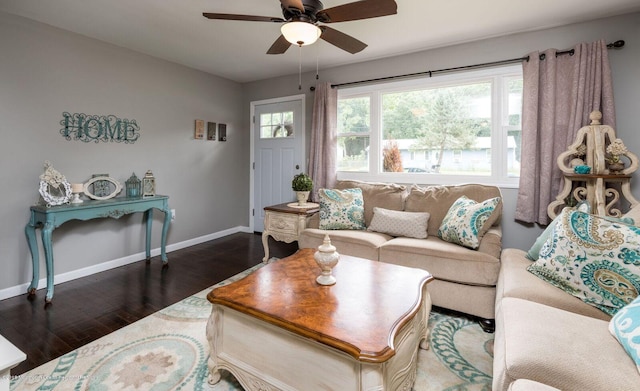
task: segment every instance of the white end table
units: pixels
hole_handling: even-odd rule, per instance
[[[279,241],[290,243],[298,240],[299,234],[307,227],[307,222],[314,214],[319,212],[319,204],[309,203],[304,207],[291,206],[297,203],[284,203],[276,205],[265,207],[264,230],[262,234],[262,239],[265,255],[263,259],[264,264],[268,262],[269,258],[268,237],[270,236]]]

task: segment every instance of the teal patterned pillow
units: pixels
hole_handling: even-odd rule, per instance
[[[464,196],[462,196],[453,203],[443,220],[438,231],[438,237],[446,241],[464,246],[473,249],[478,249],[481,238],[489,227],[483,227],[494,211],[500,201],[500,197],[492,198],[479,203]]]
[[[609,323],[609,331],[619,342],[635,363],[638,370],[640,371],[640,297],[636,299],[616,313]]]
[[[364,204],[361,188],[352,188],[343,190],[331,189],[320,189],[318,192],[320,208],[320,217],[319,228],[326,230],[362,230],[366,229],[364,215]]]
[[[529,271],[538,277],[610,315],[614,314],[637,297],[640,291],[640,228],[632,225],[576,210],[564,209],[557,218],[558,222],[555,226],[550,237],[540,250],[539,259],[528,267]]]
[[[538,259],[540,250],[551,234],[554,228],[558,221],[557,217],[551,222],[543,232],[536,240],[533,245],[526,254],[526,258],[532,261],[536,261]],[[586,201],[582,201],[574,208],[587,213],[591,210],[589,203]],[[633,222],[630,223],[633,224]]]

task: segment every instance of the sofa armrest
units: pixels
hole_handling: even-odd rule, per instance
[[[502,248],[502,232],[500,224],[496,224],[489,229],[482,238],[478,250],[480,252],[486,253],[499,259],[501,254]]]

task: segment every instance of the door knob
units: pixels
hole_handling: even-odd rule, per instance
[[[298,165],[295,166],[296,169],[300,169],[300,166]]]

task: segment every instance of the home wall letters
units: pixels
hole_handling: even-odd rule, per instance
[[[78,113],[71,114],[67,112],[63,112],[63,119],[59,122],[63,127],[59,130],[63,137],[68,140],[79,140],[85,142],[123,142],[127,144],[135,143],[140,138],[140,129],[136,120],[122,119],[112,115],[105,115],[103,116]]]

